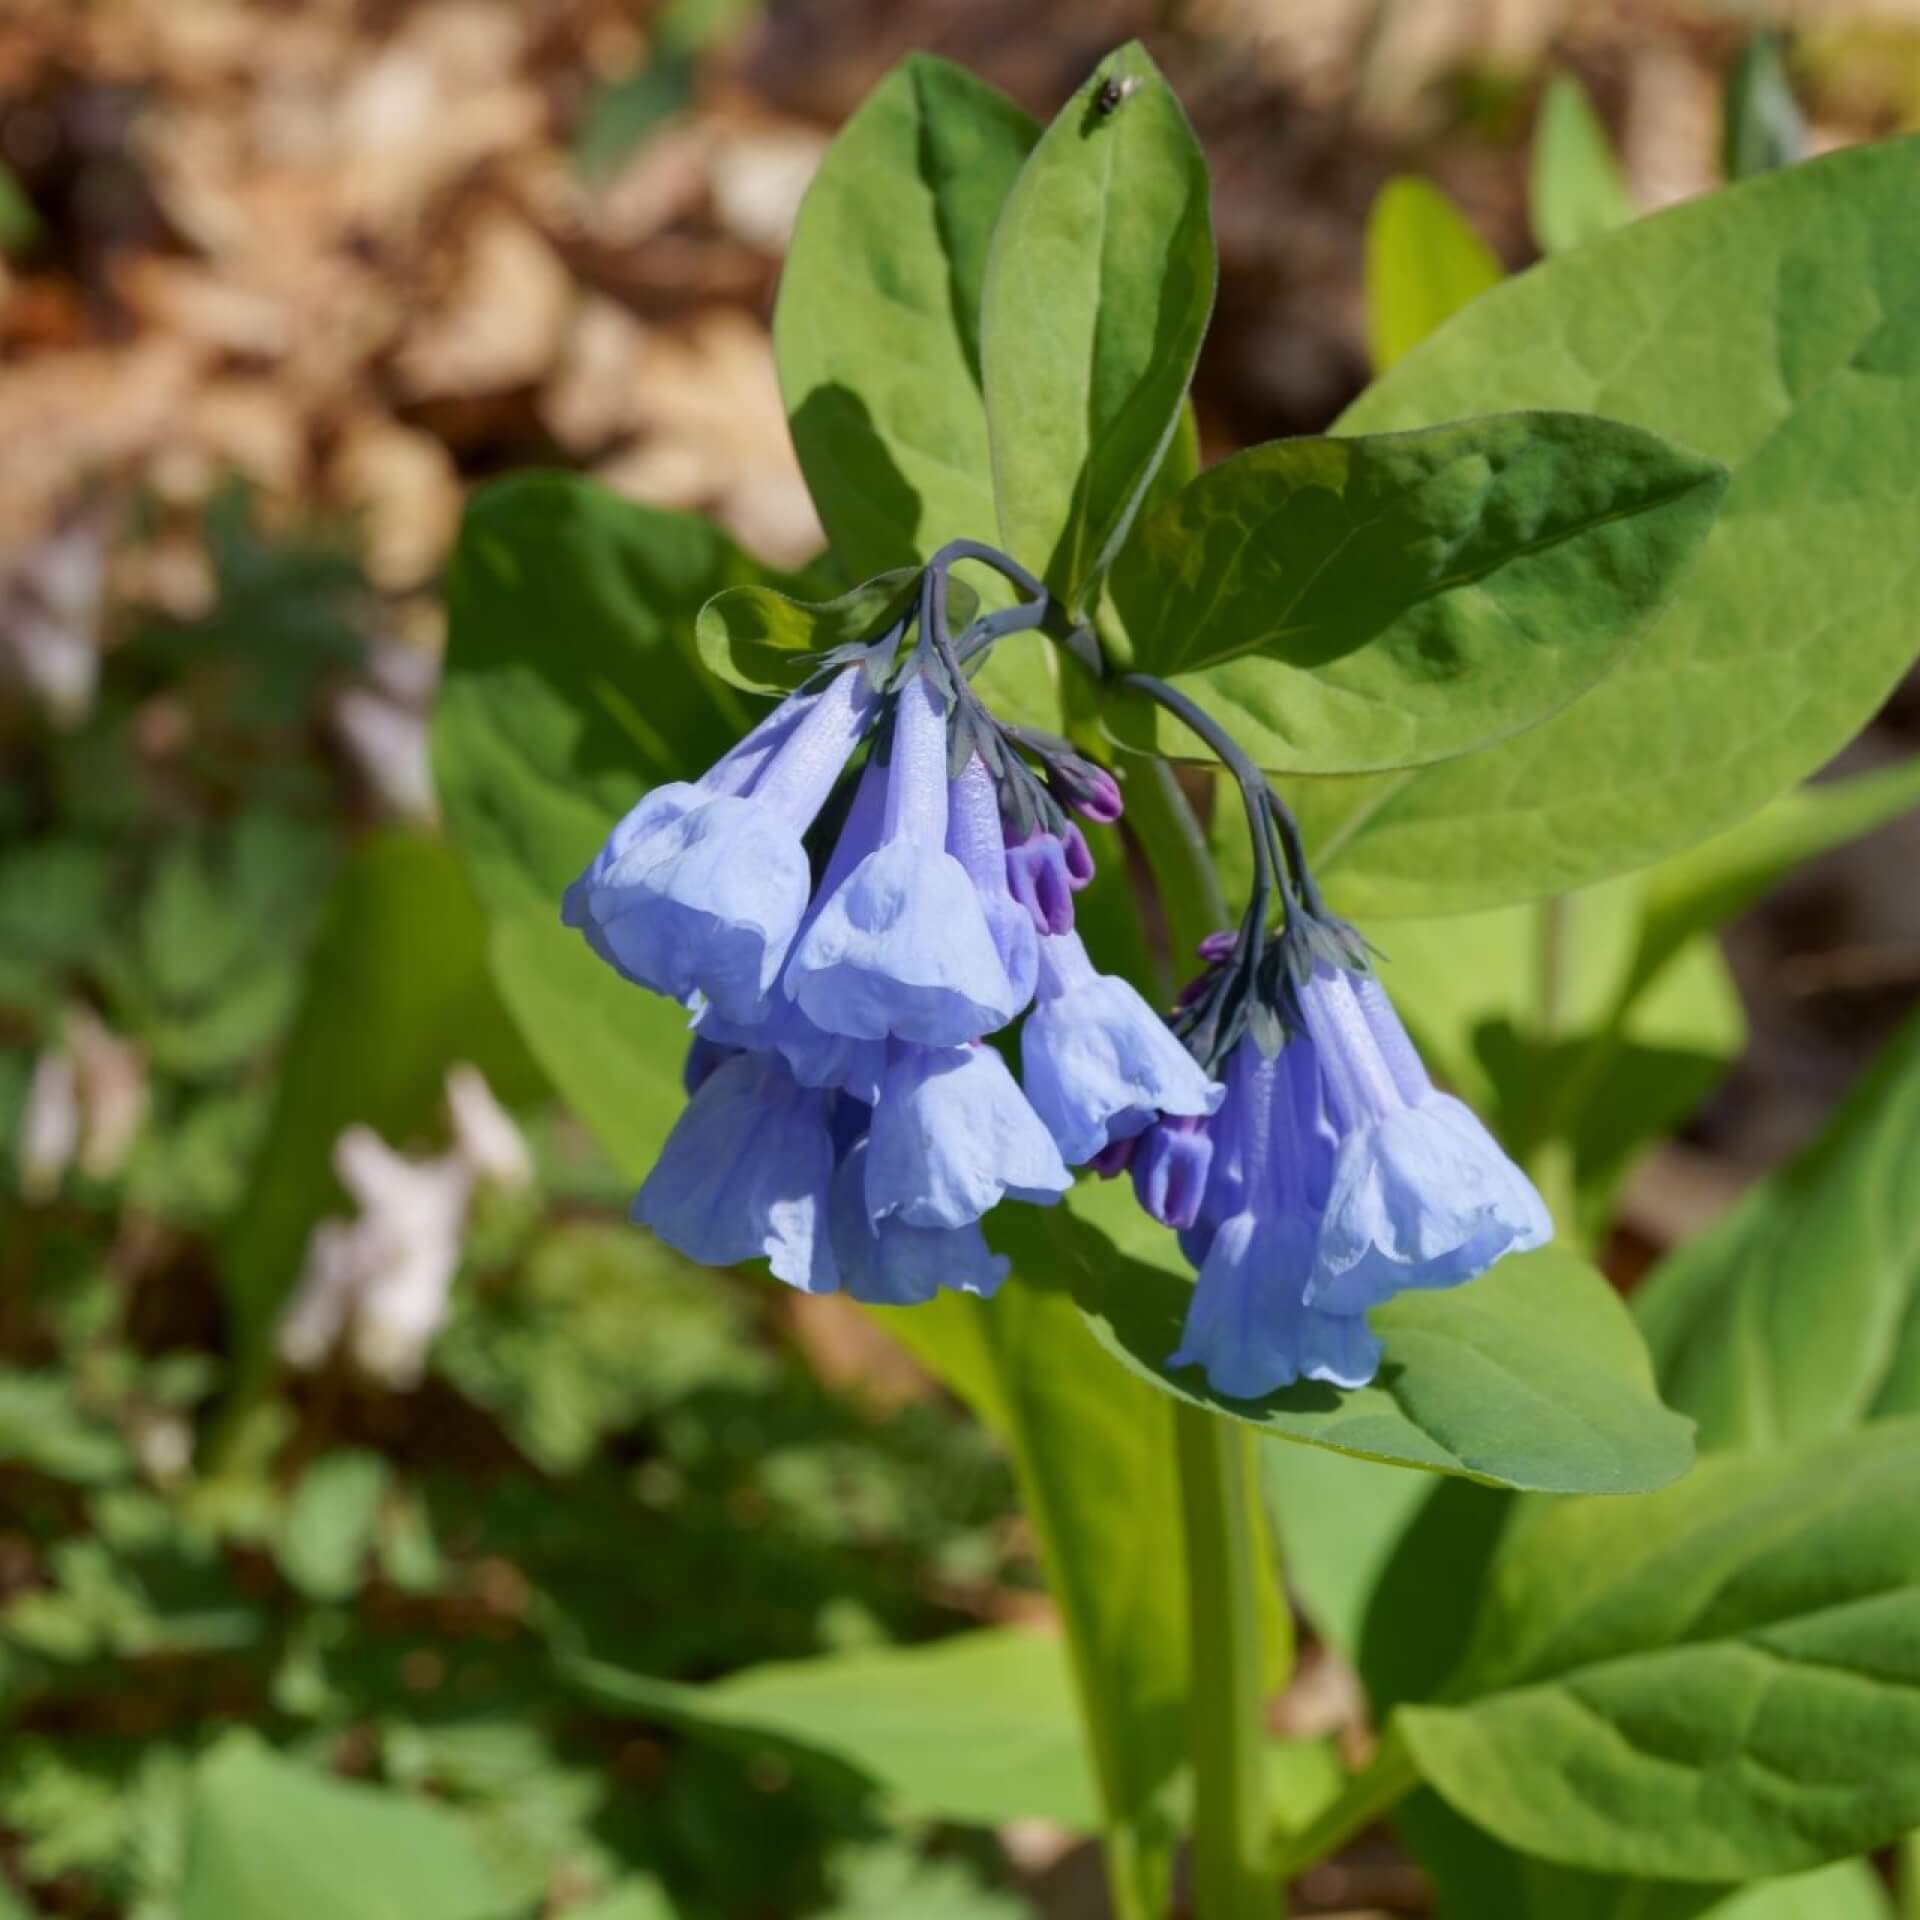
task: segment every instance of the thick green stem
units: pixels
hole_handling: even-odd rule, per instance
[[[1197,1920],[1275,1920],[1284,1913],[1284,1891],[1271,1863],[1263,1768],[1265,1690],[1272,1676],[1262,1639],[1261,1583],[1277,1578],[1260,1521],[1250,1433],[1238,1424],[1186,1403],[1177,1403],[1175,1417],[1183,1505],[1191,1645],[1190,1720],[1195,1779],[1193,1871]],[[1207,932],[1230,923],[1205,837],[1169,765],[1155,760],[1128,779],[1128,816],[1152,868],[1167,917],[1178,970]]]
[[[1542,902],[1536,911],[1535,1042],[1544,1054],[1565,1036],[1573,901],[1563,894]],[[1531,1156],[1531,1171],[1553,1218],[1563,1244],[1579,1243],[1577,1172],[1572,1138],[1552,1115]]]
[[[1175,1412],[1184,1515],[1192,1650],[1190,1708],[1195,1788],[1192,1872],[1197,1920],[1271,1920],[1284,1912],[1284,1894],[1270,1858],[1263,1772],[1263,1667],[1257,1582],[1273,1576],[1262,1560],[1255,1518],[1250,1432],[1233,1422],[1182,1402]]]

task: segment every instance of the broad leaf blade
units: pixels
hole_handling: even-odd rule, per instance
[[[1920,1410],[1920,1117],[1920,1020],[1900,1033],[1810,1153],[1751,1192],[1727,1219],[1664,1262],[1635,1303],[1666,1390],[1701,1422],[1703,1446],[1766,1448]]]
[[[756,1667],[699,1688],[632,1674],[592,1661],[569,1661],[566,1677],[605,1706],[724,1736],[771,1735],[840,1760],[877,1782],[906,1814],[994,1826],[1019,1818],[1047,1818],[1084,1833],[1099,1829],[1098,1802],[1082,1745],[1065,1646],[1050,1635],[1010,1629],[989,1629],[917,1647],[881,1649]]]
[[[1082,1183],[1059,1209],[994,1216],[993,1231],[1029,1272],[1053,1274],[1079,1305],[1101,1346],[1159,1391],[1247,1422],[1268,1436],[1503,1485],[1552,1491],[1632,1492],[1663,1485],[1684,1471],[1691,1456],[1690,1424],[1657,1403],[1646,1356],[1624,1307],[1598,1274],[1554,1250],[1507,1259],[1464,1289],[1405,1295],[1371,1315],[1387,1350],[1375,1384],[1352,1392],[1306,1382],[1250,1403],[1217,1395],[1197,1369],[1169,1370],[1165,1361],[1178,1345],[1192,1281],[1175,1239],[1140,1212],[1123,1186]]]
[[[1544,254],[1561,253],[1633,219],[1636,211],[1623,181],[1608,133],[1581,83],[1570,73],[1559,73],[1550,80],[1541,105],[1529,173],[1529,207],[1534,239]]]
[[[1462,1813],[1510,1845],[1587,1870],[1693,1880],[1730,1880],[1798,1870],[1885,1844],[1920,1819],[1920,1420],[1905,1419],[1771,1453],[1707,1461],[1680,1485],[1636,1502],[1571,1501],[1533,1509],[1506,1537],[1474,1644],[1440,1705],[1402,1708],[1396,1720],[1424,1776]]]
[[[1113,581],[1139,667],[1166,677],[1221,718],[1264,767],[1299,773],[1358,773],[1449,758],[1525,730],[1569,705],[1605,675],[1684,574],[1710,527],[1725,483],[1719,467],[1639,430],[1582,415],[1523,413],[1374,438],[1296,439],[1257,448],[1210,469],[1153,518],[1126,551]],[[1203,746],[1158,709],[1136,701],[1112,711],[1132,742],[1201,758]]]
[[[1370,358],[1379,373],[1394,365],[1449,318],[1503,278],[1501,261],[1445,193],[1425,179],[1402,175],[1389,180],[1375,198],[1367,220],[1365,274]]]
[[[832,649],[873,644],[912,606],[920,575],[915,569],[896,569],[867,581],[826,603],[808,603],[768,587],[742,586],[723,590],[701,608],[695,627],[701,662],[717,677],[753,693],[778,694],[794,690],[820,670],[823,655]],[[965,621],[956,614],[952,622],[957,629]]]
[[[1118,549],[1173,433],[1211,309],[1216,275],[1206,165],[1180,104],[1137,42],[1109,57],[1058,114],[1019,176],[995,233],[982,302],[982,357],[1000,530],[1006,546],[1072,606],[1091,594]]]
[[[1460,912],[1567,890],[1657,859],[1731,825],[1828,759],[1876,709],[1916,651],[1908,607],[1909,483],[1920,416],[1920,262],[1894,242],[1920,189],[1920,142],[1908,140],[1833,155],[1632,224],[1489,292],[1355,405],[1342,430],[1377,433],[1513,406],[1586,409],[1658,431],[1730,466],[1734,482],[1701,558],[1618,671],[1560,718],[1487,752],[1427,769],[1300,791],[1318,844],[1336,853],[1348,909],[1367,914]],[[1713,325],[1690,324],[1711,287]]]

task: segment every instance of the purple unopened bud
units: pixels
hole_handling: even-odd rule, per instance
[[[1105,768],[1092,761],[1075,756],[1054,761],[1048,768],[1049,785],[1060,803],[1095,824],[1111,825],[1120,819],[1124,810],[1123,796],[1114,776]]]
[[[1086,1164],[1103,1179],[1111,1179],[1128,1170],[1141,1136],[1135,1135],[1111,1142],[1092,1157]]]
[[[1007,848],[1007,875],[1009,887],[1016,900],[1029,911],[1038,932],[1057,936],[1072,932],[1074,921],[1072,894],[1089,884],[1095,871],[1091,852],[1078,828],[1069,824],[1063,837],[1038,828],[1023,841]]]
[[[1211,966],[1225,962],[1231,955],[1238,936],[1235,930],[1223,929],[1209,934],[1198,943],[1197,954],[1202,961]]]
[[[1213,1144],[1205,1116],[1162,1116],[1138,1141],[1130,1164],[1136,1197],[1143,1209],[1166,1226],[1183,1230],[1196,1224],[1213,1156]]]

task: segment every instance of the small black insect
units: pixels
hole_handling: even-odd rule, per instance
[[[1143,84],[1137,76],[1124,79],[1110,76],[1104,80],[1095,97],[1094,105],[1101,115],[1112,115]]]

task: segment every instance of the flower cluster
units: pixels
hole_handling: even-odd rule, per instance
[[[1075,929],[1075,898],[1095,873],[1080,818],[1110,824],[1121,812],[1114,778],[1060,740],[999,723],[971,690],[965,663],[997,637],[1045,617],[1045,590],[1000,555],[958,542],[922,574],[917,608],[874,641],[822,655],[817,674],[695,782],[656,787],[624,818],[565,897],[564,917],[625,977],[692,1010],[686,1108],[635,1201],[634,1217],[695,1261],[723,1266],[764,1257],[788,1285],[888,1305],[923,1303],[944,1289],[991,1295],[1007,1273],[980,1224],[1000,1201],[1056,1202],[1080,1165],[1130,1177],[1142,1207],[1178,1233],[1199,1274],[1176,1364],[1203,1366],[1216,1392],[1252,1399],[1303,1378],[1354,1388],[1373,1378],[1381,1353],[1366,1312],[1403,1290],[1454,1285],[1552,1233],[1541,1198],[1466,1106],[1435,1088],[1370,967],[1365,945],[1320,899],[1291,819],[1266,781],[1210,717],[1162,681],[1126,676],[1207,739],[1239,782],[1255,847],[1254,893],[1240,927],[1203,943],[1204,968],[1167,1022],[1125,981],[1099,972]],[[948,635],[945,564],[957,555],[997,565],[1032,598]],[[996,1039],[1021,1018],[1016,1076]],[[1284,920],[1266,924],[1277,884]]]
[[[986,1244],[979,1222],[1001,1199],[1056,1202],[1080,1164],[1170,1115],[1204,1117],[1224,1095],[1130,985],[1096,972],[1074,928],[1073,897],[1094,874],[1088,844],[1055,795],[1092,820],[1112,820],[1120,803],[1112,777],[1063,746],[997,728],[952,666],[952,644],[918,647],[898,675],[869,659],[840,666],[818,689],[793,696],[697,782],[654,789],[626,816],[565,898],[564,918],[629,980],[694,1008],[687,1107],[635,1202],[635,1217],[692,1259],[715,1265],[762,1258],[791,1286],[891,1305],[927,1301],[943,1288],[990,1295],[1007,1270]],[[991,1040],[1033,1004],[1020,1041],[1022,1087]],[[1045,785],[1020,754],[1024,746],[1042,755]]]

